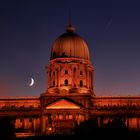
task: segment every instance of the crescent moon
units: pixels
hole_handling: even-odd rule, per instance
[[[30,87],[34,85],[34,83],[35,83],[33,78],[31,78],[31,81],[29,85]]]

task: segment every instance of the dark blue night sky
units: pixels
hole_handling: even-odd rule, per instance
[[[51,46],[53,42],[60,34],[64,33],[69,21],[69,11],[71,11],[71,23],[76,27],[76,32],[84,38],[89,45],[91,60],[95,70],[94,83],[94,88],[96,96],[105,95],[117,96],[132,95],[140,95],[140,4],[138,0],[114,0],[110,1],[106,0],[46,0],[40,0],[4,0],[0,2],[0,96],[38,96],[46,90],[46,79],[45,66],[48,64],[50,56]],[[35,80],[35,86],[29,88],[30,79],[32,76]]]

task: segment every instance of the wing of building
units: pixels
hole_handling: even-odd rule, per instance
[[[65,33],[61,35],[53,42],[51,52],[49,64],[46,67],[47,87],[45,92],[38,97],[25,97],[11,98],[13,97],[5,98],[0,98],[0,117],[9,116],[13,117],[14,119],[15,132],[17,136],[22,136],[26,134],[37,135],[43,134],[58,133],[71,133],[71,129],[75,127],[75,125],[85,120],[93,119],[97,120],[98,126],[103,126],[116,117],[122,117],[124,120],[126,125],[129,129],[133,129],[140,130],[140,96],[132,97],[134,96],[118,97],[112,97],[103,96],[99,97],[95,95],[94,90],[94,68],[90,60],[90,55],[87,43],[82,37],[75,33],[75,28],[70,24],[67,28]]]

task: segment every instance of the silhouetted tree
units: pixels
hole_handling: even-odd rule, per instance
[[[102,130],[104,131],[102,131],[104,135],[108,137],[113,139],[114,137],[119,139],[120,138],[124,136],[125,137],[129,136],[128,135],[128,129],[125,124],[125,120],[121,117],[116,117],[112,120],[108,121],[109,122],[105,125],[104,126]]]
[[[8,139],[13,137],[14,135],[14,118],[12,118],[7,116],[5,117],[1,117],[0,120],[0,137],[4,139]]]
[[[90,135],[98,131],[99,128],[95,120],[88,120],[81,122],[79,126],[78,124],[76,128],[75,127],[75,132],[76,134],[85,135],[90,134]]]
[[[125,120],[121,117],[115,117],[112,121],[108,121],[108,122],[105,128],[107,128],[113,130],[122,131],[126,131],[127,129],[126,125],[125,124]]]
[[[125,120],[123,118],[119,117],[115,117],[112,121],[107,121],[109,122],[102,127],[98,126],[98,125],[97,121],[98,122],[96,118],[92,120],[87,120],[80,123],[80,125],[77,125],[76,130],[75,128],[75,133],[79,135],[79,136],[84,135],[87,137],[90,136],[99,137],[99,138],[103,136],[103,137],[108,138],[109,138],[113,139],[114,135],[116,137],[122,136],[126,136],[127,133],[128,135],[128,129],[125,124]],[[112,134],[114,134],[113,136],[112,138]]]

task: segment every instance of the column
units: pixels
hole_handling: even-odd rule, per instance
[[[23,122],[24,126],[24,129],[27,130],[28,129],[28,125],[27,118],[24,118]]]
[[[58,69],[59,68],[56,69],[57,81],[56,86],[58,87],[59,80],[58,77],[59,79]]]
[[[46,133],[45,132],[45,116],[42,116],[41,119],[41,124],[42,134]]]
[[[92,75],[90,70],[89,75],[89,77],[90,89],[92,88]]]
[[[139,130],[139,118],[137,118],[137,130]]]
[[[89,70],[89,88],[91,88],[91,74]]]
[[[132,118],[129,118],[129,130],[132,129]]]
[[[36,131],[36,120],[38,119],[34,118],[33,119],[33,131]]]
[[[57,70],[55,70],[55,88],[57,85]]]
[[[87,69],[87,88],[89,88],[89,71]]]
[[[73,86],[76,85],[76,80],[75,82],[76,77],[75,79],[76,75],[76,68],[74,68],[73,71]]]
[[[89,114],[88,110],[86,110],[85,115],[85,120],[89,120]]]
[[[100,128],[101,124],[100,117],[99,116],[97,117],[98,121],[98,125]]]
[[[91,70],[91,89],[93,89],[93,72]]]
[[[59,65],[58,72],[58,87],[60,87],[60,80],[61,74],[60,67]]]
[[[66,113],[63,113],[63,120],[66,120]]]
[[[85,85],[87,88],[87,70],[85,70],[86,81]]]
[[[20,124],[20,119],[18,118],[16,118],[15,123],[15,129],[18,129]]]
[[[78,68],[76,68],[75,75],[75,83],[77,88],[79,84],[79,78],[78,71],[79,73]],[[78,79],[78,80],[77,81],[77,79]]]
[[[76,114],[76,120],[79,125],[80,123],[79,118],[79,114]]]
[[[40,132],[38,133],[42,132],[41,123],[41,118],[39,117],[37,118],[36,119],[36,125],[37,127],[36,128],[37,132]]]

